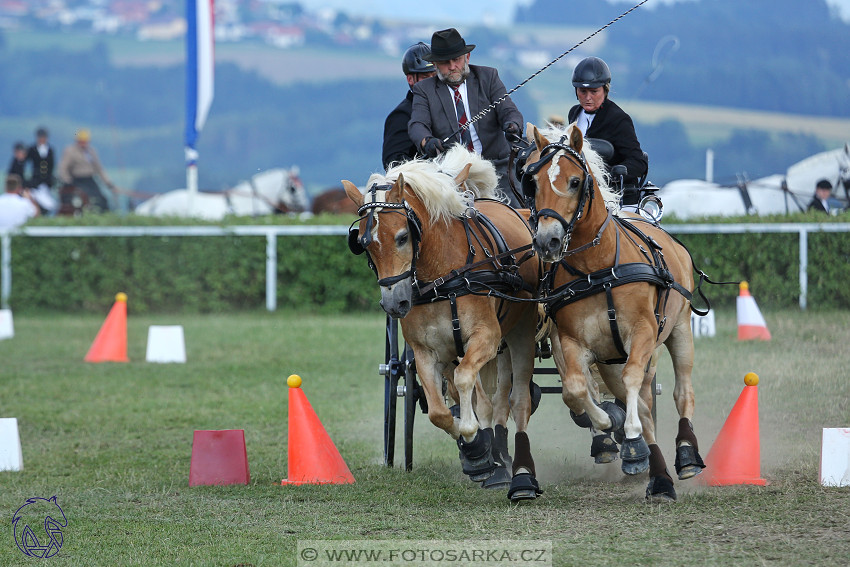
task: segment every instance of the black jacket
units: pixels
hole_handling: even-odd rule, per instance
[[[417,149],[409,137],[407,128],[411,117],[413,94],[410,90],[402,101],[385,119],[382,152],[382,163],[385,170],[389,167],[390,163],[406,161],[416,157]]]
[[[636,135],[634,126],[630,116],[611,100],[607,98],[596,113],[590,126],[585,134],[585,138],[598,138],[610,142],[614,148],[614,157],[605,164],[610,168],[616,165],[625,165],[629,174],[625,179],[626,185],[633,185],[637,183],[637,178],[646,175],[648,168],[648,162],[644,155]],[[582,108],[579,104],[570,109],[568,116],[569,123],[575,122]]]
[[[55,183],[54,170],[55,160],[53,148],[48,145],[48,151],[46,157],[42,158],[39,153],[37,145],[33,145],[28,150],[26,160],[32,164],[32,176],[27,184],[31,187],[37,187],[44,182],[48,187],[52,187]]]

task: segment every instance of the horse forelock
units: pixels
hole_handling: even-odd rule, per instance
[[[619,211],[620,194],[613,190],[610,184],[610,178],[603,159],[585,140],[582,146],[582,155],[596,182],[597,188],[607,208],[615,212]],[[540,134],[544,136],[551,143],[557,142],[563,138],[568,139],[568,132],[571,125],[563,128],[549,124],[546,128],[539,129]],[[557,159],[557,155],[550,165],[550,172],[554,169],[553,165]]]
[[[375,180],[379,182],[394,183],[401,173],[408,188],[422,203],[433,223],[439,220],[446,222],[451,218],[457,218],[463,216],[469,207],[474,196],[471,192],[463,192],[459,190],[452,175],[440,170],[438,165],[434,162],[420,159],[414,159],[390,168],[385,175],[373,174],[369,180],[369,185]]]

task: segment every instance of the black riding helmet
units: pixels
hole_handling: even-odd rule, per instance
[[[578,63],[575,68],[572,78],[572,83],[575,88],[596,88],[601,87],[611,82],[611,75],[610,70],[606,63],[601,59],[596,57],[587,57]]]
[[[430,54],[430,47],[422,41],[408,48],[404,54],[402,64],[402,68],[405,75],[417,73],[428,73],[436,71],[434,64],[422,58]]]

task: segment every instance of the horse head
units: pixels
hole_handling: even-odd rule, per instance
[[[565,254],[576,224],[580,221],[585,207],[591,202],[593,194],[593,176],[583,154],[583,137],[579,129],[573,125],[564,130],[550,128],[543,133],[530,123],[528,127],[535,147],[527,158],[523,173],[523,191],[529,199],[533,198],[532,224],[535,232],[534,246],[543,261],[550,262],[559,261]],[[554,142],[548,138],[556,135]]]
[[[374,181],[364,195],[350,181],[342,180],[347,195],[358,207],[360,218],[357,229],[352,226],[349,235],[349,246],[353,253],[367,252],[370,265],[376,274],[381,291],[381,307],[393,318],[404,318],[412,307],[412,284],[415,272],[415,261],[421,240],[421,224],[416,214],[404,198],[405,181],[401,172],[394,181],[381,183]]]

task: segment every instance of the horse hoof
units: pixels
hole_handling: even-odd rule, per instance
[[[539,487],[538,482],[534,476],[529,473],[520,473],[513,476],[507,496],[512,501],[530,500],[535,499],[543,492]]]
[[[595,464],[605,464],[613,462],[618,458],[619,448],[611,435],[607,433],[596,435],[592,438],[591,455],[595,460]]]
[[[615,403],[608,401],[604,401],[598,406],[607,413],[611,421],[611,426],[604,431],[608,433],[612,433],[623,429],[626,418],[626,414],[625,410]]]
[[[490,477],[481,483],[482,488],[496,490],[504,490],[509,488],[511,484],[511,474],[506,466],[498,466]]]
[[[650,449],[641,435],[632,439],[625,439],[621,448],[620,457],[622,460],[622,471],[628,475],[635,475],[645,472],[649,467],[649,463]]]
[[[457,441],[459,452],[459,457],[461,461],[464,474],[468,475],[472,481],[479,482],[488,479],[496,468],[496,464],[493,458],[491,449],[493,436],[493,430],[488,428],[483,430],[479,429],[473,441],[469,442],[464,441],[463,437],[459,437]]]
[[[652,503],[668,503],[675,502],[677,498],[672,480],[665,476],[655,476],[650,478],[646,491],[646,501]]]
[[[705,465],[699,454],[692,445],[682,445],[678,447],[676,452],[675,467],[679,480],[684,480],[689,479],[701,473]]]

